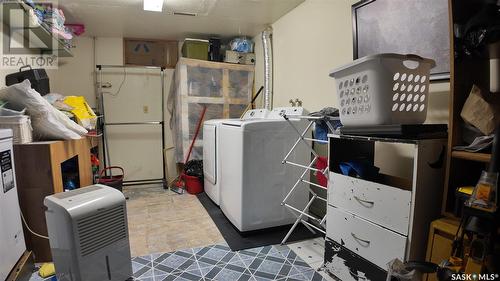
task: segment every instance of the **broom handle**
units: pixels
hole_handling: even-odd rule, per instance
[[[201,116],[198,122],[194,137],[191,143],[187,157],[185,161],[185,165],[188,162],[192,152],[192,150],[198,136],[205,114],[207,110],[207,108],[208,107],[204,106]]]

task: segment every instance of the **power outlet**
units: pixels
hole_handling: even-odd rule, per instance
[[[149,107],[145,105],[144,107],[143,105],[143,111],[145,114],[149,113]]]

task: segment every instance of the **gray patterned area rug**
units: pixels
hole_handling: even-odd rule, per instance
[[[267,280],[324,280],[321,275],[312,268],[299,257],[287,246],[268,246],[233,252],[227,245],[213,245],[207,247],[182,250],[163,254],[156,254],[144,257],[137,257],[133,259],[134,276],[137,280],[146,281],[189,280],[245,281],[250,280],[254,281]]]
[[[181,281],[188,280],[245,281],[278,280],[301,281],[324,281],[323,277],[300,258],[288,246],[268,246],[233,252],[227,245],[213,245],[205,247],[188,249],[168,253],[147,255],[133,258],[132,263],[135,281],[168,281],[172,280]],[[34,275],[30,281],[42,280]]]

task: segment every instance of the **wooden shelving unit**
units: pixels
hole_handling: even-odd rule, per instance
[[[204,106],[208,107],[203,120],[218,119],[239,118],[244,112],[251,100],[252,96],[255,67],[251,65],[246,65],[207,61],[185,58],[179,58],[176,69],[175,82],[175,91],[170,93],[169,102],[171,101],[174,107],[174,119],[176,135],[176,148],[178,152],[176,156],[178,162],[183,163],[192,141],[197,124]],[[203,136],[200,134],[193,148],[191,159],[202,159],[202,144]]]
[[[452,158],[467,160],[480,162],[489,163],[491,158],[491,154],[489,153],[477,153],[462,151],[452,151]]]
[[[467,185],[472,186],[476,184],[481,172],[487,168],[491,158],[491,154],[487,153],[475,153],[453,150],[453,147],[464,144],[462,139],[463,129],[463,121],[460,115],[461,111],[473,85],[477,86],[483,91],[488,93],[489,87],[489,63],[488,59],[471,56],[466,56],[460,48],[460,40],[455,37],[454,30],[456,25],[462,25],[468,22],[482,7],[483,0],[470,1],[456,0],[449,0],[450,44],[451,61],[450,62],[449,133],[445,183],[443,197],[442,212],[445,216],[454,217],[453,212],[455,201],[455,192],[456,188]],[[491,95],[487,94],[483,96],[489,103],[500,105],[499,99]]]
[[[471,1],[457,0],[449,0],[450,54],[449,131],[445,181],[441,212],[444,217],[432,222],[428,240],[426,261],[439,263],[450,258],[455,240],[462,218],[461,209],[464,200],[457,200],[456,189],[465,186],[476,186],[482,172],[488,169],[492,156],[489,152],[474,153],[454,150],[453,147],[464,145],[464,122],[460,114],[473,86],[476,85],[481,91],[482,98],[494,107],[500,107],[500,99],[497,93],[489,93],[489,64],[488,51],[484,49],[465,52],[463,41],[465,27],[471,28],[471,22],[475,22],[479,19],[483,25],[485,18],[483,11],[492,11],[490,7],[485,7],[486,0],[475,0]],[[489,269],[485,272],[496,272],[495,262],[487,262]],[[437,280],[435,274],[430,274],[422,280],[431,281]],[[495,250],[499,245],[490,245],[492,250],[493,256],[492,261],[497,259]],[[465,220],[464,227],[472,220]],[[469,245],[470,247],[470,241],[465,241],[464,245]]]
[[[25,29],[28,29],[39,39],[43,45],[48,46],[52,46],[51,48],[45,47],[40,47],[40,52],[43,54],[49,52],[57,51],[57,55],[60,57],[73,57],[71,50],[66,45],[63,41],[56,36],[50,31],[49,27],[42,23],[43,24],[33,27],[21,27]],[[26,16],[30,16],[30,11],[32,8],[21,0],[14,0],[2,4],[4,10],[5,8],[12,9],[23,9]],[[2,17],[4,26],[10,27],[9,17]],[[29,32],[24,32],[25,40],[29,40]]]

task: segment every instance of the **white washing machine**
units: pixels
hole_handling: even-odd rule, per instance
[[[20,210],[16,185],[15,178],[13,154],[12,135],[12,130],[3,128],[0,132],[0,169],[1,173],[0,186],[0,272],[0,280],[5,280],[10,272],[19,260],[26,249],[20,214]]]
[[[283,159],[298,138],[298,134],[283,118],[279,113],[285,113],[289,116],[306,114],[302,108],[293,107],[291,108],[276,108],[265,117],[267,118],[225,121],[220,126],[219,144],[220,170],[220,207],[226,216],[239,231],[248,231],[284,225],[293,223],[297,218],[286,208],[280,204],[301,174],[302,169],[289,165],[282,164]],[[297,188],[290,199],[289,203],[301,209],[306,206],[308,198],[307,188]],[[310,159],[310,152],[305,145],[299,144],[289,160],[298,163],[308,163]],[[292,121],[299,131],[305,129],[307,122],[296,119]]]
[[[209,198],[216,204],[220,206],[220,175],[221,171],[220,166],[220,127],[222,123],[236,119],[212,119],[204,122],[203,129],[203,155],[204,189]],[[257,109],[248,111],[247,112],[242,119],[263,119],[267,117],[270,111],[266,109]]]

